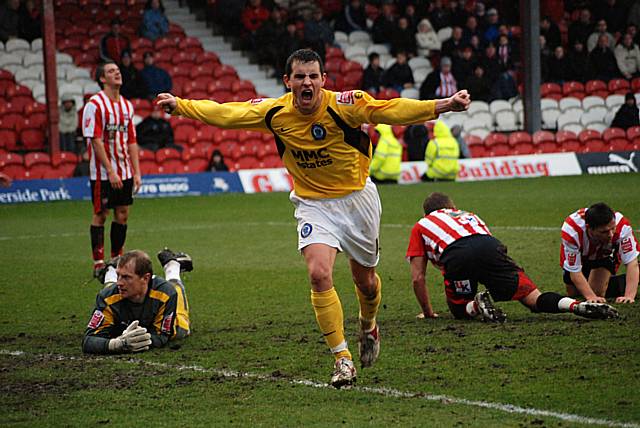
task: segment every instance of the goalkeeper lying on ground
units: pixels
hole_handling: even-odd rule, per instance
[[[151,260],[147,254],[137,250],[131,251],[109,262],[100,273],[99,277],[105,285],[96,298],[96,306],[87,327],[82,345],[83,352],[99,354],[147,351],[151,348],[164,346],[169,340],[184,338],[190,334],[188,304],[184,287],[180,278],[180,272],[193,270],[192,259],[186,254],[173,252],[166,248],[158,253],[158,258],[164,270],[166,279],[153,275]]]

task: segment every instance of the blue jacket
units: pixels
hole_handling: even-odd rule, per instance
[[[164,70],[154,65],[146,65],[140,72],[141,77],[146,84],[148,90],[148,94],[155,97],[160,93],[172,91],[172,80],[168,73]]]
[[[144,11],[142,23],[140,29],[140,34],[145,38],[152,40],[152,41],[165,35],[169,29],[169,23],[165,15],[158,9],[148,9]]]

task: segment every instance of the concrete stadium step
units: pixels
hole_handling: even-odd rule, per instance
[[[241,79],[250,80],[256,88],[257,93],[273,97],[277,97],[283,94],[284,90],[279,79],[269,78],[266,71],[262,70],[256,65],[250,64],[249,60],[242,51],[232,49],[231,43],[226,42],[223,37],[213,35],[212,29],[207,27],[206,23],[196,20],[195,15],[191,14],[187,7],[181,7],[177,0],[167,0],[164,2],[165,12],[170,21],[180,25],[184,30],[186,35],[190,37],[195,37],[200,40],[205,51],[210,51],[216,53],[220,59],[222,63],[230,65],[234,67]]]

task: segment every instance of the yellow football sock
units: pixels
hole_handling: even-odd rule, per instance
[[[376,288],[374,296],[366,296],[356,285],[356,290],[360,306],[359,318],[361,326],[364,331],[370,331],[376,326],[376,317],[381,300],[381,279],[377,273],[375,274],[376,280]]]
[[[316,317],[318,324],[327,344],[336,358],[336,360],[343,357],[352,358],[347,346],[344,334],[343,312],[340,300],[335,288],[331,288],[330,290],[322,292],[311,291],[311,301]]]

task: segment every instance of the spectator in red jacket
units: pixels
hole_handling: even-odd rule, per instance
[[[120,19],[114,18],[111,22],[111,31],[103,37],[100,43],[100,56],[103,61],[109,61],[118,62],[121,58],[123,53],[131,51],[129,39],[121,33],[121,27],[122,23]]]

